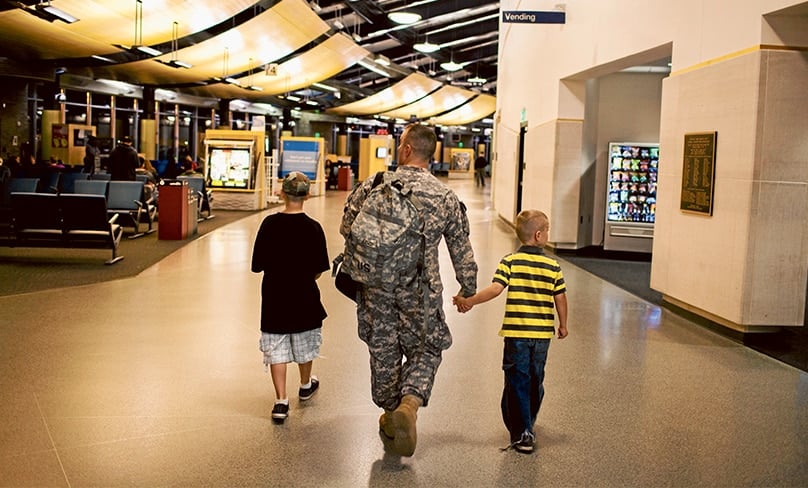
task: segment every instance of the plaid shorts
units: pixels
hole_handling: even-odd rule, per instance
[[[264,365],[287,363],[294,362],[300,364],[309,362],[319,357],[320,348],[322,341],[321,328],[317,328],[299,333],[287,334],[282,334],[262,333],[259,345],[260,350],[264,353]]]

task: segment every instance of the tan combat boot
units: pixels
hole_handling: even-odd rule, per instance
[[[402,456],[412,456],[416,447],[417,437],[416,428],[417,410],[422,405],[422,401],[419,397],[412,395],[406,395],[402,398],[398,407],[389,417],[392,422],[394,432],[393,441],[393,447],[396,453]]]
[[[395,435],[395,432],[391,417],[393,412],[386,409],[383,414],[380,416],[379,421],[380,432],[389,439],[393,439]]]

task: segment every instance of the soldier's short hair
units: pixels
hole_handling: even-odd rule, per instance
[[[413,151],[420,159],[429,161],[435,153],[437,142],[437,137],[433,129],[430,127],[416,123],[405,126],[404,134]]]

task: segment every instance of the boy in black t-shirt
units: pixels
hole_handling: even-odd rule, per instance
[[[315,280],[330,267],[324,232],[319,223],[303,213],[303,203],[308,197],[310,181],[303,173],[291,172],[283,180],[281,195],[286,203],[283,211],[266,217],[262,223],[255,241],[251,271],[264,273],[262,282],[261,331],[260,348],[264,355],[264,364],[269,366],[277,399],[271,414],[274,422],[283,423],[288,416],[289,404],[286,389],[287,363],[298,363],[300,377],[299,400],[305,401],[311,398],[319,387],[319,381],[311,375],[313,361],[319,354],[322,322],[327,314],[320,300],[320,292]]]

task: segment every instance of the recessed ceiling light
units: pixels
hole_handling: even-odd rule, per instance
[[[487,79],[477,76],[469,78],[468,77],[467,81],[474,84],[482,84],[486,83]]]
[[[421,20],[421,15],[414,12],[399,11],[389,12],[388,17],[392,22],[403,25],[407,25],[412,24]]]

